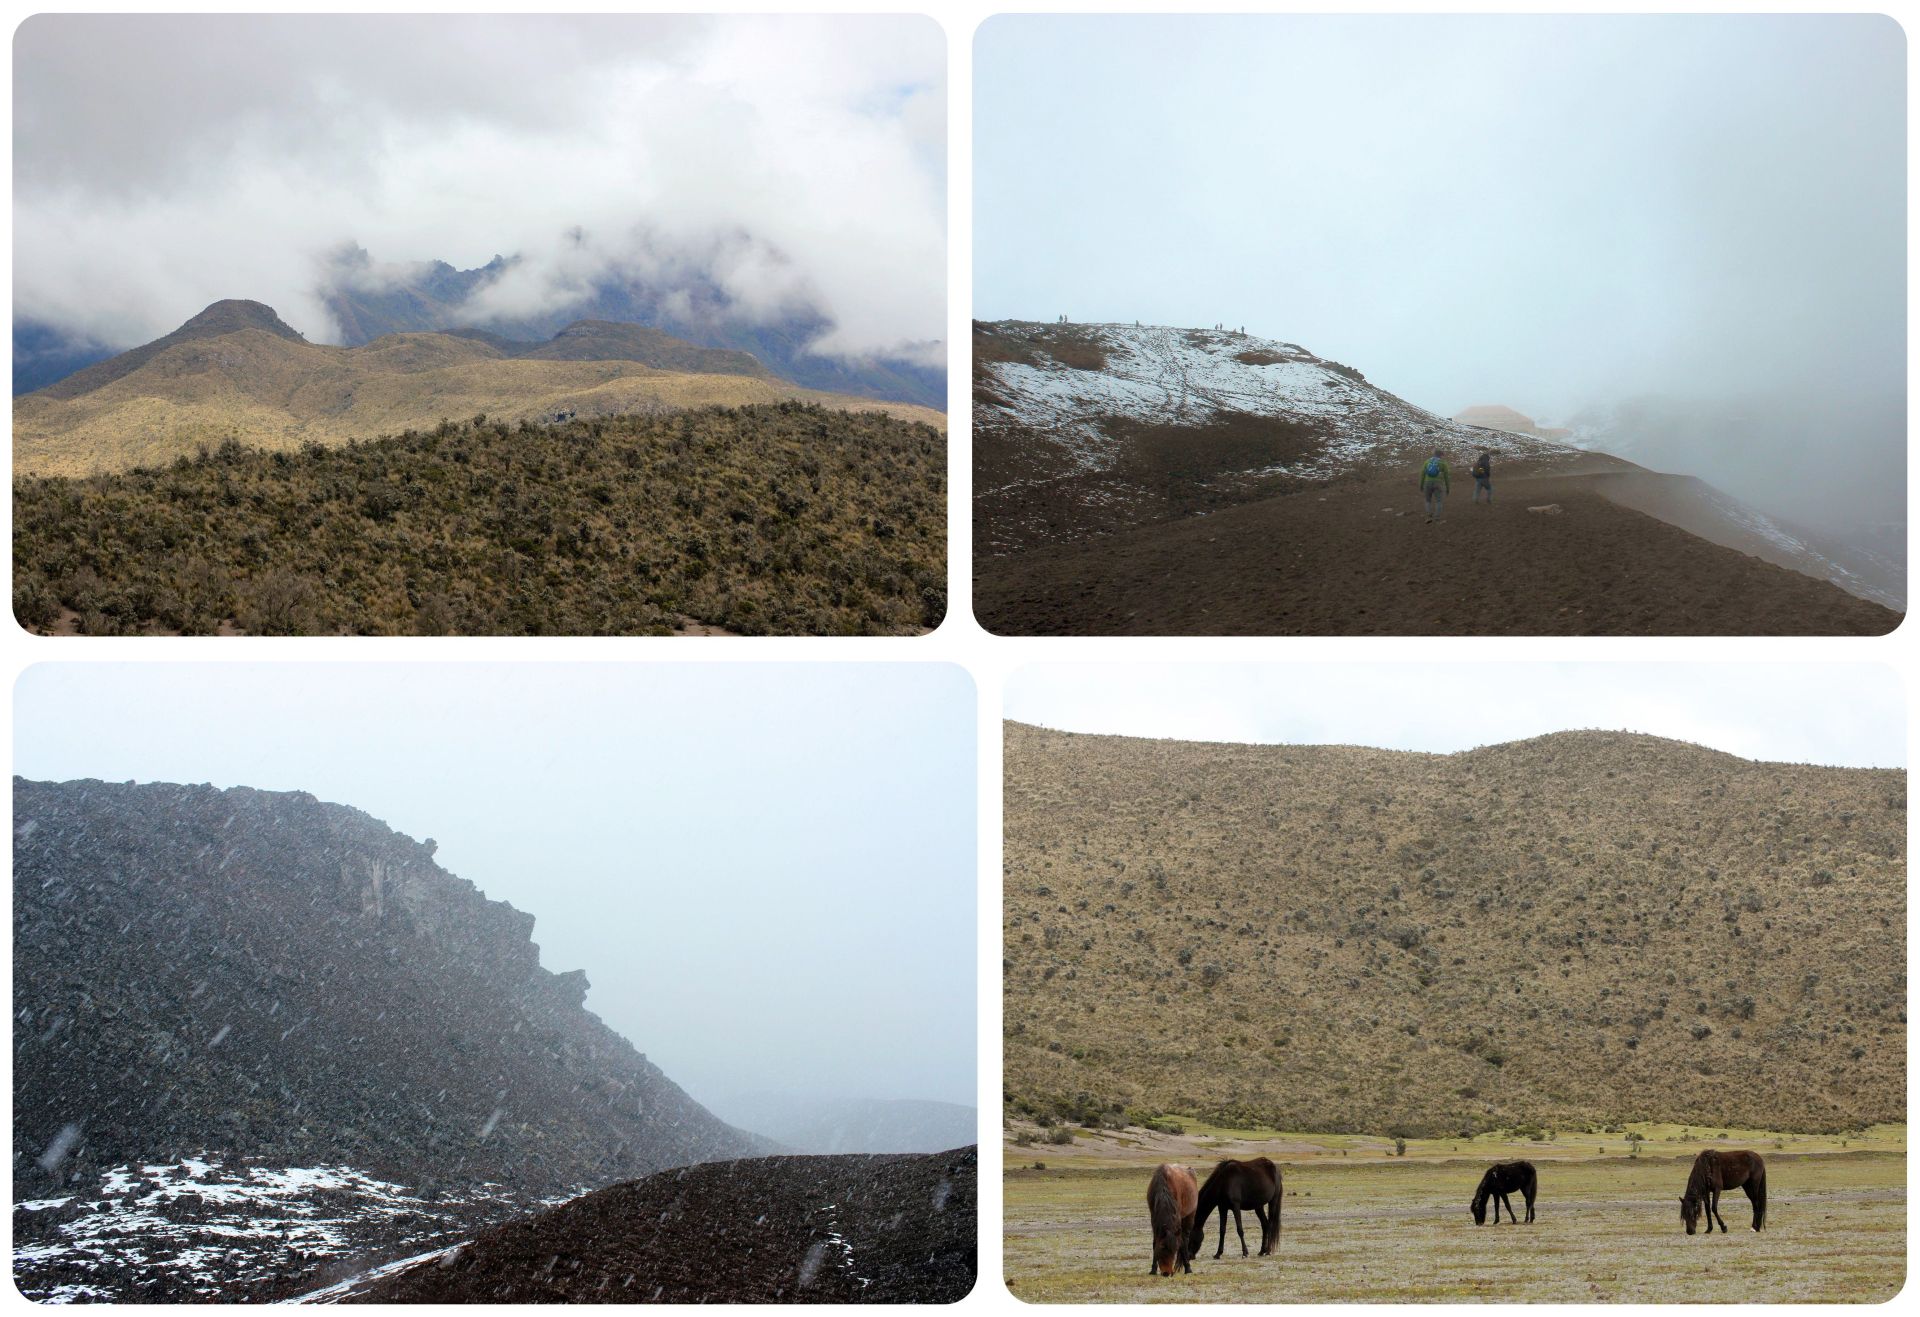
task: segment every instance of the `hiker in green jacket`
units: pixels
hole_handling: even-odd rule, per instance
[[[1425,500],[1428,523],[1432,522],[1440,516],[1445,495],[1450,492],[1450,471],[1440,449],[1436,448],[1430,458],[1423,464],[1419,484]]]

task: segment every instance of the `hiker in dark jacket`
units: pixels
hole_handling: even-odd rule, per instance
[[[1474,481],[1473,502],[1478,503],[1483,489],[1486,494],[1486,501],[1490,504],[1492,500],[1491,475],[1491,452],[1482,450],[1472,469]]]
[[[1424,498],[1429,524],[1440,516],[1445,495],[1450,492],[1450,470],[1440,450],[1436,448],[1421,468],[1420,487]]]

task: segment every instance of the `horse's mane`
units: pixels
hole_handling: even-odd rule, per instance
[[[1717,1167],[1718,1155],[1712,1148],[1702,1151],[1696,1158],[1689,1175],[1686,1190],[1687,1196],[1698,1197],[1703,1196],[1711,1190],[1711,1173]]]
[[[1176,1196],[1170,1176],[1157,1171],[1151,1182],[1149,1192],[1150,1214],[1157,1226],[1164,1217],[1170,1218],[1177,1223],[1179,1216]]]

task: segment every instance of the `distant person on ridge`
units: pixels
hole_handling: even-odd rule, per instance
[[[1419,484],[1425,500],[1428,523],[1440,517],[1445,495],[1450,492],[1450,471],[1440,449],[1436,448],[1431,456],[1423,465]]]
[[[1486,494],[1486,501],[1490,504],[1492,500],[1491,477],[1491,452],[1483,449],[1471,470],[1474,481],[1473,501],[1478,504],[1482,489]]]

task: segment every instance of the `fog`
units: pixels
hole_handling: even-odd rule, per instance
[[[585,1004],[698,1099],[763,1090],[810,1098],[924,1099],[975,1104],[975,736],[973,684],[961,668],[940,664],[144,664],[37,665],[22,675],[15,692],[15,772],[30,778],[165,781],[299,791],[361,809],[414,839],[434,838],[440,866],[535,917],[542,964],[554,972],[583,968],[592,984]]]
[[[937,358],[945,317],[945,43],[936,24],[913,17],[331,17],[38,15],[18,28],[14,45],[15,315],[115,349],[152,340],[220,297],[263,300],[314,341],[339,341],[318,293],[344,246],[365,249],[375,281],[436,259],[471,269],[502,253],[521,262],[472,312],[473,321],[564,308],[605,277],[710,277],[750,321],[812,308],[835,322],[815,348],[826,355]]]
[[[1241,326],[1356,366],[1374,382],[1446,416],[1472,404],[1509,404],[1544,424],[1593,426],[1584,443],[1625,449],[1648,466],[1703,476],[1779,515],[1835,528],[1905,517],[1905,37],[1886,16],[998,17],[984,24],[976,44],[975,316]]]
[[[1009,719],[1067,731],[1238,743],[1344,744],[1433,753],[1449,753],[1561,731],[1587,729],[1638,732],[1707,746],[1749,759],[1855,767],[1906,766],[1906,706],[1901,680],[1893,668],[1875,664],[1455,663],[1418,664],[1035,664],[1017,670],[1008,681],[1004,708]]]

